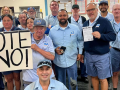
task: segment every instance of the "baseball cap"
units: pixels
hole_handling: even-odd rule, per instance
[[[29,11],[31,9],[33,9],[35,12],[35,8],[34,7],[30,7],[26,10]]]
[[[46,21],[43,19],[35,19],[34,22],[34,26],[45,26],[46,28]]]
[[[105,0],[101,0],[103,1],[100,1],[99,5],[103,4],[104,3],[108,5],[108,1]]]
[[[39,68],[43,66],[50,66],[48,67],[52,68],[52,64],[50,60],[45,59],[45,60],[40,61],[37,66],[37,68]]]
[[[79,9],[79,5],[75,4],[72,6],[72,9],[76,8]]]

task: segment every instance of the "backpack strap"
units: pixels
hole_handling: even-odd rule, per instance
[[[82,16],[81,15],[82,21],[82,25],[86,20],[86,18]]]

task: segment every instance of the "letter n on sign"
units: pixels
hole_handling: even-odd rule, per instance
[[[21,31],[16,31],[4,32],[0,32],[0,72],[7,71],[16,70],[29,69],[33,69],[32,53],[31,46],[31,38],[30,31],[28,30],[19,30]]]

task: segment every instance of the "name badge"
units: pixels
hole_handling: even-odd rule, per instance
[[[74,35],[74,31],[73,32],[72,30],[71,35]]]
[[[99,27],[100,25],[101,24],[97,24],[96,27]]]

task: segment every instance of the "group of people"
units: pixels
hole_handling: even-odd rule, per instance
[[[99,90],[99,82],[101,86],[101,90],[109,90],[111,89],[110,85],[110,81],[112,77],[113,90],[117,90],[118,82],[118,77],[120,69],[120,63],[119,58],[120,48],[119,43],[120,35],[120,4],[115,4],[112,9],[112,13],[108,13],[108,1],[102,0],[99,4],[100,14],[98,11],[98,6],[94,3],[89,3],[86,7],[86,12],[89,18],[88,20],[84,17],[79,14],[80,8],[79,10],[79,5],[75,4],[72,7],[72,16],[68,17],[68,12],[64,9],[59,10],[59,4],[55,1],[51,1],[50,6],[51,11],[51,15],[46,16],[44,19],[36,18],[36,12],[34,7],[30,7],[25,11],[21,12],[18,16],[18,18],[14,20],[14,17],[10,15],[9,7],[3,7],[2,12],[1,21],[3,26],[0,30],[0,32],[4,31],[4,32],[16,30],[30,30],[31,38],[31,45],[33,61],[33,69],[21,70],[10,71],[2,72],[0,74],[0,90],[4,90],[4,86],[2,78],[2,74],[4,75],[8,90],[13,90],[14,86],[13,79],[15,83],[16,90],[20,90],[21,86],[20,76],[20,72],[22,71],[23,77],[22,76],[23,83],[25,90],[72,90],[78,90],[78,86],[76,84],[75,89],[73,89],[72,84],[71,78],[77,82],[78,72],[77,61],[80,61],[81,76],[81,80],[88,83],[89,82],[87,77],[88,75],[91,77],[92,85],[94,90]],[[83,35],[84,28],[81,27],[89,27],[92,31],[91,35],[93,36],[93,40],[89,41],[84,41],[84,33]],[[68,77],[68,89],[67,89],[66,84],[66,77]]]

